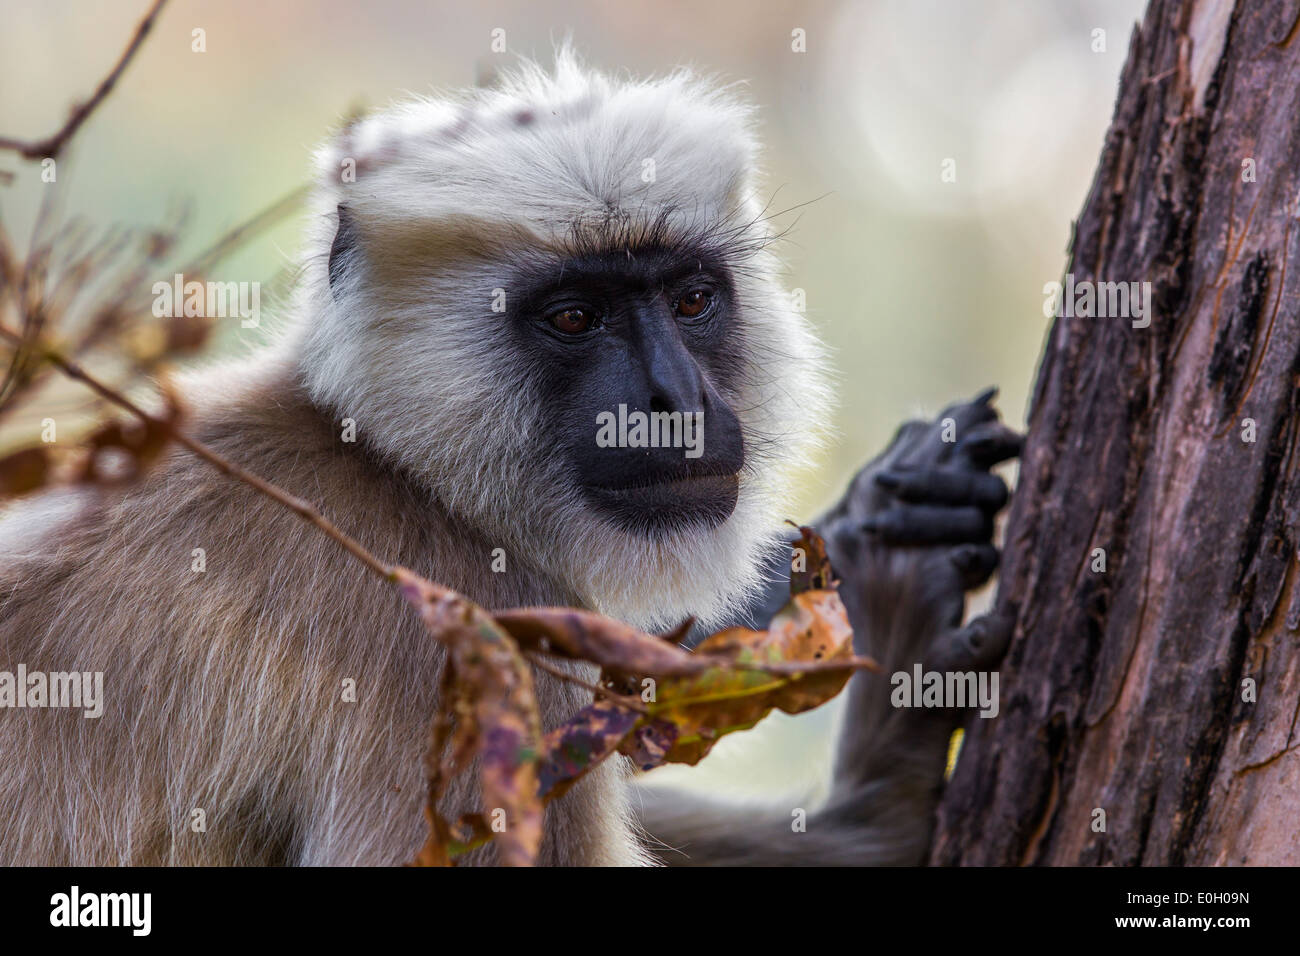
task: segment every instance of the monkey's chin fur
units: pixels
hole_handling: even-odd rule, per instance
[[[729,518],[736,508],[739,494],[739,474],[696,476],[618,488],[610,488],[590,486],[584,490],[596,507],[613,518],[629,531],[652,536],[676,529],[716,527]]]

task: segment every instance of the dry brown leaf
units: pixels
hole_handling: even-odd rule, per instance
[[[128,421],[107,423],[91,434],[87,440],[87,456],[77,480],[84,483],[107,485],[121,484],[139,479],[148,468],[162,456],[181,420],[181,407],[174,394],[164,388],[165,410],[161,416],[155,416],[146,421],[135,419]],[[109,452],[117,452],[123,468],[120,474],[108,473]]]
[[[493,612],[493,618],[525,649],[596,662],[604,668],[624,674],[646,674],[683,676],[700,673],[712,665],[673,643],[648,635],[637,629],[593,612],[568,608],[536,607]]]
[[[696,652],[730,661],[732,666],[717,667],[691,677],[659,680],[654,700],[648,704],[650,720],[673,725],[677,735],[663,757],[665,762],[697,763],[724,734],[751,727],[775,708],[793,714],[817,707],[839,693],[855,671],[874,664],[853,655],[852,634],[845,610],[836,591],[817,590],[799,593],[774,618],[766,631],[736,628],[708,637]]]
[[[45,486],[49,481],[52,470],[48,448],[38,446],[20,450],[0,459],[0,495],[11,496],[21,495]]]
[[[543,800],[555,799],[563,795],[579,778],[614,752],[642,718],[642,714],[607,699],[602,699],[583,709],[547,735],[543,742],[543,756],[541,761],[539,791]]]
[[[537,766],[540,758],[541,730],[531,671],[512,638],[484,610],[454,592],[427,581],[402,567],[392,572],[404,597],[416,607],[432,636],[447,645],[454,670],[455,697],[459,702],[451,744],[454,751],[472,749],[478,758],[481,800],[503,864],[520,867],[535,862],[542,831],[542,803],[538,793]],[[447,839],[436,823],[437,807],[430,805],[432,841]],[[426,845],[428,859],[439,859],[439,851]],[[430,762],[443,760],[441,753],[430,754]]]
[[[830,589],[834,587],[832,570],[826,550],[824,540],[810,526],[797,526],[801,533],[799,538],[792,544],[792,563],[790,583],[790,591],[792,597],[806,591]]]

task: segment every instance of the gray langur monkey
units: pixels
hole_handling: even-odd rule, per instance
[[[788,578],[787,491],[829,418],[822,347],[777,282],[772,230],[757,193],[752,113],[728,90],[684,72],[647,83],[607,78],[562,53],[552,73],[527,64],[492,89],[398,106],[348,127],[321,153],[304,270],[285,335],[260,354],[195,374],[184,383],[192,433],[229,457],[308,500],[371,550],[488,606],[581,605],[650,629],[667,629],[692,614],[707,627],[766,620]],[[0,864],[395,864],[411,858],[425,836],[423,759],[443,655],[403,600],[295,516],[178,450],[126,491],[52,494],[13,506],[0,523],[0,670],[104,672],[103,716],[53,709],[0,710]],[[1007,623],[986,618],[961,627],[965,591],[990,578],[998,559],[990,535],[1007,487],[988,470],[1018,450],[987,395],[948,410],[940,423],[907,425],[820,522],[862,652],[875,656],[888,672],[852,680],[830,801],[796,834],[786,810],[772,817],[663,794],[638,795],[626,764],[608,760],[546,810],[544,864],[730,863],[915,863],[923,859],[955,713],[891,709],[887,673],[922,660],[928,668],[980,669],[996,663],[1009,639]],[[598,415],[620,410],[703,416],[706,438],[698,449],[605,447],[596,441]],[[583,689],[539,671],[535,679],[547,729],[590,701]],[[479,809],[467,781],[447,795],[449,814]],[[490,844],[469,862],[492,862]]]

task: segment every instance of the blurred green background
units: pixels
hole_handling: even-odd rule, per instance
[[[523,55],[547,61],[556,42],[569,38],[587,61],[604,69],[652,75],[685,64],[745,82],[761,113],[767,190],[794,227],[783,247],[790,286],[805,289],[809,315],[833,350],[840,392],[835,447],[790,508],[800,518],[833,501],[856,467],[885,444],[898,422],[997,383],[1006,420],[1020,425],[1044,334],[1043,285],[1062,274],[1071,221],[1089,188],[1140,0],[839,0],[680,0],[460,2],[413,0],[174,0],[114,94],[87,126],[57,170],[63,209],[96,223],[158,224],[179,208],[189,209],[187,233],[195,250],[306,181],[310,150],[354,106],[380,106],[405,93],[464,86]],[[32,139],[52,133],[73,101],[88,94],[113,63],[148,4],[145,0],[3,0],[0,4],[0,133]],[[753,733],[727,739],[698,771],[670,768],[656,773],[733,796],[798,788],[825,779],[835,704],[799,718],[774,717]],[[213,278],[268,282],[297,256],[301,221],[290,219],[225,263]],[[0,192],[4,222],[21,238],[30,229],[40,192],[39,167],[0,154],[0,168],[17,174]],[[223,348],[252,348],[259,333],[229,322]],[[504,29],[508,52],[491,52],[491,31]],[[206,53],[191,51],[194,29],[205,31]],[[794,29],[805,31],[806,53],[791,51]],[[947,159],[955,160],[955,182],[940,177]]]

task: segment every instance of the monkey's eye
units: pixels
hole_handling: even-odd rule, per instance
[[[674,305],[675,314],[684,318],[696,318],[706,311],[712,300],[712,292],[704,287],[689,291],[678,299]]]
[[[594,314],[586,309],[578,308],[567,308],[552,314],[548,319],[549,324],[558,331],[567,334],[578,334],[588,330],[594,323]]]

